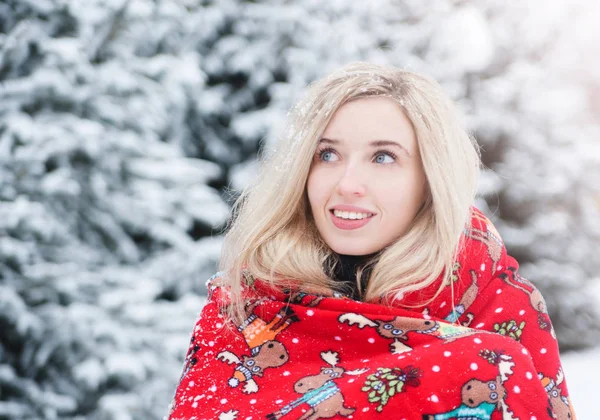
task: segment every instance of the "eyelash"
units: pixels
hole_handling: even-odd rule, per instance
[[[380,154],[386,154],[393,158],[395,162],[397,159],[397,155],[394,153],[388,150],[383,149],[378,151],[377,152],[375,155],[376,156]]]
[[[329,152],[331,153],[335,153],[334,149],[330,147],[326,147],[328,148],[324,148],[317,151],[317,155],[320,161],[321,160],[322,160],[324,154]],[[382,154],[386,154],[393,158],[395,160],[397,160],[397,155],[394,153],[388,150],[382,149],[383,150],[379,150],[374,154],[374,158],[379,155]]]
[[[323,155],[326,153],[331,152],[335,152],[333,148],[327,147],[328,148],[319,149],[317,152],[317,157],[321,160],[323,159]]]

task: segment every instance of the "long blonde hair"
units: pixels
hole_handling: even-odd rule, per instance
[[[437,82],[426,76],[393,67],[358,62],[348,65],[309,86],[307,95],[290,111],[287,130],[274,152],[264,159],[258,178],[237,200],[222,251],[220,268],[223,274],[220,282],[230,290],[233,303],[229,312],[234,320],[243,317],[243,304],[240,300],[244,271],[276,288],[282,288],[294,282],[306,290],[323,291],[332,288],[330,257],[334,254],[320,236],[313,221],[306,193],[306,183],[318,142],[335,111],[346,102],[366,97],[381,96],[395,101],[412,123],[428,184],[428,196],[408,232],[379,253],[372,265],[368,286],[364,292],[364,300],[392,303],[405,293],[428,286],[442,274],[444,279],[438,291],[448,284],[460,245],[461,234],[470,220],[470,207],[474,199],[480,164],[479,148],[474,140],[466,131],[454,105]]]

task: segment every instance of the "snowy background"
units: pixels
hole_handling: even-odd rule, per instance
[[[564,356],[566,376],[581,420],[600,414],[586,379],[600,368],[599,277],[600,203],[600,3],[587,1],[381,0],[376,2],[297,0],[0,0],[0,419],[158,419],[164,416],[178,380],[191,330],[203,303],[204,281],[214,272],[231,201],[255,173],[257,151],[274,145],[287,112],[309,82],[350,61],[367,60],[425,72],[437,78],[465,112],[470,129],[483,146],[484,171],[478,204],[495,222],[510,251],[522,264],[522,274],[533,280],[546,296]]]

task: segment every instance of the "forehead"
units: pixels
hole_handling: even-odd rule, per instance
[[[411,140],[415,142],[412,124],[400,106],[390,98],[384,97],[369,97],[353,100],[344,104],[336,110],[323,133],[323,137],[331,138],[342,142],[357,143],[365,143],[375,140],[384,140],[401,141],[411,147]]]

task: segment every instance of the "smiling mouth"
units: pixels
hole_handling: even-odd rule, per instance
[[[342,211],[336,210],[330,210],[331,217],[331,221],[336,228],[341,229],[346,231],[358,229],[363,227],[369,223],[373,218],[375,214],[371,213],[353,212]]]
[[[369,218],[374,216],[374,213],[358,212],[344,211],[333,209],[335,210],[331,210],[331,213],[336,217],[345,220],[360,220]]]

